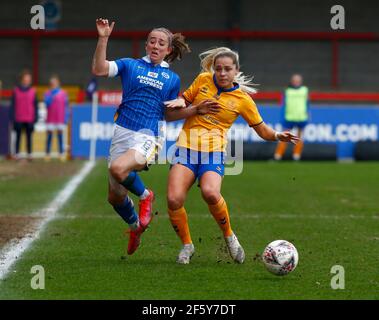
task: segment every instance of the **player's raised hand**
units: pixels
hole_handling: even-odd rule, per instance
[[[186,105],[185,100],[181,98],[177,98],[177,99],[166,101],[164,103],[167,108],[174,108],[172,109],[178,108],[182,108],[186,107]]]
[[[277,135],[278,139],[281,141],[286,142],[290,142],[294,144],[297,144],[300,140],[301,139],[297,136],[288,131],[284,131],[286,132],[279,132]]]
[[[197,113],[203,115],[208,113],[215,114],[219,112],[220,106],[217,101],[209,99],[205,99],[207,100],[204,100],[197,105]]]
[[[99,18],[100,19],[96,19],[96,25],[99,37],[109,37],[112,32],[115,22],[112,22],[110,26],[109,23],[107,19]]]

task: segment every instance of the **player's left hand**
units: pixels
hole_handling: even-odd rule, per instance
[[[289,131],[284,131],[286,132],[279,132],[277,135],[278,139],[281,141],[286,142],[290,142],[294,144],[297,144],[300,140],[301,139],[297,136],[293,134]]]
[[[99,37],[109,37],[112,32],[115,22],[112,22],[110,26],[109,23],[108,19],[98,18],[100,19],[96,19],[96,25]]]
[[[178,98],[177,99],[166,101],[164,103],[167,108],[182,108],[186,107],[186,104],[184,99]]]

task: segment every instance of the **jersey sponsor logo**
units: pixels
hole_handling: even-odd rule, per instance
[[[203,117],[212,123],[216,125],[218,125],[220,122],[218,120],[211,116],[207,114],[206,113]]]
[[[137,78],[138,79],[140,84],[146,84],[155,88],[162,90],[164,83],[160,81],[155,79],[152,79],[146,76],[144,76],[138,75]]]
[[[152,71],[148,72],[148,76],[153,78],[157,78],[158,77],[158,73],[154,72],[150,72]]]
[[[209,88],[206,86],[207,87],[202,87],[200,90],[201,93],[207,93]]]
[[[164,78],[169,79],[170,77],[168,73],[164,72],[161,73],[161,74]]]

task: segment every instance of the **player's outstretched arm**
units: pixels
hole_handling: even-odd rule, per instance
[[[165,102],[166,107],[165,114],[165,121],[174,121],[187,118],[194,115],[198,114],[203,115],[209,113],[214,114],[219,112],[219,106],[217,102],[213,100],[209,99],[201,101],[198,105],[191,105],[182,98],[177,99]]]
[[[170,109],[179,108],[184,108],[189,104],[182,98],[180,97],[173,100],[165,101],[164,103],[167,109],[168,108],[172,108]]]
[[[97,76],[108,76],[109,70],[109,63],[106,59],[106,52],[108,40],[112,32],[115,22],[112,22],[110,26],[108,20],[100,18],[96,20],[96,25],[98,33],[98,41],[96,49],[93,57],[92,68],[92,73]]]
[[[296,144],[300,139],[300,138],[288,131],[282,132],[278,132],[274,130],[263,122],[262,123],[258,125],[253,127],[254,129],[261,138],[268,141],[277,141],[290,142],[294,144]]]

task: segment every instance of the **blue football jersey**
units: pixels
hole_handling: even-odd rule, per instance
[[[122,101],[117,111],[116,118],[116,123],[119,125],[134,131],[146,129],[153,135],[158,136],[158,122],[164,120],[164,112],[165,106],[163,102],[177,98],[180,90],[180,80],[179,76],[168,68],[168,63],[163,62],[159,65],[155,65],[151,63],[150,58],[147,56],[141,59],[124,58],[115,61],[118,70],[116,75],[121,77],[123,92]]]

